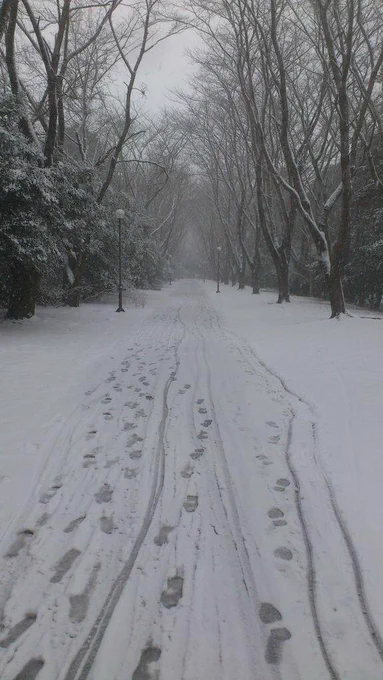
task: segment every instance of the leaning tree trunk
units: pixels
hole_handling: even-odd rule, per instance
[[[15,320],[18,319],[31,318],[35,313],[36,299],[39,287],[41,275],[34,267],[20,264],[14,266],[11,275],[11,292],[7,311],[6,318]]]

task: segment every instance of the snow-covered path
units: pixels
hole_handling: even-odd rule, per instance
[[[84,395],[61,426],[36,489],[27,499],[19,524],[4,544],[0,584],[0,610],[4,623],[0,639],[0,678],[4,680],[229,680],[239,676],[243,680],[377,680],[383,676],[383,642],[367,600],[358,555],[338,507],[331,484],[323,472],[317,454],[317,423],[310,406],[257,358],[252,347],[222,324],[199,282],[179,282],[161,310],[142,320],[120,357],[117,370],[100,372],[84,389]]]

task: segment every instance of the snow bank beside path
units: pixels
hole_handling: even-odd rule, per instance
[[[381,582],[381,566],[383,558],[382,526],[383,522],[383,436],[383,317],[361,310],[352,310],[352,317],[329,321],[329,305],[313,300],[293,297],[291,304],[277,305],[275,293],[263,293],[259,296],[250,295],[249,288],[242,292],[222,285],[221,295],[216,295],[214,283],[206,283],[205,288],[213,305],[221,314],[223,326],[247,341],[261,360],[283,378],[289,388],[300,395],[311,404],[318,423],[318,457],[335,490],[338,503],[357,548],[371,605],[377,618],[383,622],[383,586]]]
[[[42,464],[42,445],[54,440],[61,423],[65,421],[73,410],[81,407],[81,400],[86,390],[94,388],[99,377],[114,369],[121,354],[125,352],[130,336],[141,322],[155,310],[159,310],[166,304],[168,293],[166,288],[160,292],[146,292],[147,304],[142,308],[136,308],[127,302],[125,314],[116,314],[116,300],[82,305],[79,309],[63,308],[38,308],[35,318],[21,322],[0,321],[0,374],[1,378],[0,403],[0,541],[4,536],[12,520],[22,505]]]

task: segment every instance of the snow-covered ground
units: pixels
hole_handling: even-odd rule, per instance
[[[0,367],[2,382],[0,401],[0,676],[2,680],[227,680],[239,676],[243,680],[378,680],[383,677],[382,499],[383,464],[381,450],[383,389],[382,320],[359,310],[340,321],[328,321],[328,305],[296,298],[290,305],[277,306],[271,292],[256,296],[224,286],[218,296],[212,283],[184,280],[159,292],[148,293],[147,307],[116,315],[114,304],[91,304],[78,309],[40,310],[36,318],[25,323],[0,323]]]

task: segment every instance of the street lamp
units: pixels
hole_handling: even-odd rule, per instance
[[[222,250],[221,246],[217,246],[217,288],[216,293],[220,293],[220,288],[219,286],[220,282],[220,258],[221,250]]]
[[[115,213],[116,218],[118,222],[119,230],[119,284],[118,289],[119,293],[118,300],[118,307],[116,312],[125,312],[122,305],[122,293],[123,289],[122,284],[122,221],[125,217],[125,213],[123,209],[117,209]]]

